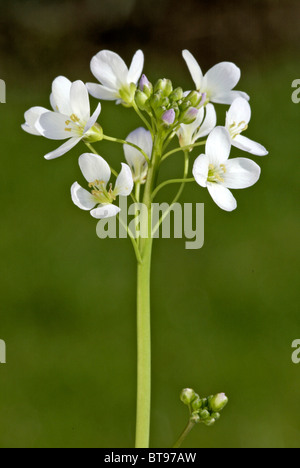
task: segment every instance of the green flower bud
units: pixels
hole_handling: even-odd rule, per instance
[[[211,416],[209,411],[205,409],[206,410],[201,411],[199,415],[201,419],[205,421],[206,420],[210,418],[210,416]]]
[[[188,125],[194,122],[195,122],[196,118],[197,118],[199,111],[198,109],[194,107],[190,107],[190,108],[183,112],[180,117],[180,122],[184,124]]]
[[[217,413],[223,410],[228,403],[229,400],[225,394],[226,393],[221,393],[216,395],[211,399],[209,401],[209,406],[211,410],[215,413]]]
[[[163,95],[165,96],[169,96],[172,92],[173,90],[173,86],[171,81],[167,79],[159,79],[154,89],[154,92],[161,91],[162,91]]]
[[[215,421],[218,421],[219,420],[221,416],[220,413],[212,413],[211,416]]]
[[[197,394],[196,397],[194,401],[193,401],[191,405],[192,405],[192,407],[193,411],[198,411],[202,408],[203,404],[202,400],[201,399]]]
[[[174,102],[180,101],[183,97],[183,92],[182,88],[178,87],[171,93],[169,97],[171,101],[176,101]]]
[[[196,394],[194,390],[189,388],[185,388],[187,389],[183,389],[180,396],[181,401],[186,405],[190,405],[195,398]]]
[[[162,91],[157,91],[150,99],[151,106],[152,106],[155,111],[157,108],[162,106],[162,104],[163,96]]]
[[[137,105],[141,110],[145,110],[147,101],[148,101],[148,97],[145,93],[138,89],[136,92],[135,97],[135,101]]]
[[[215,419],[211,418],[210,418],[206,420],[205,419],[204,424],[209,427],[210,427],[214,425],[216,421]]]
[[[196,91],[192,91],[187,97],[186,99],[190,101],[192,106],[194,107],[198,107],[201,102],[202,98],[202,94]]]

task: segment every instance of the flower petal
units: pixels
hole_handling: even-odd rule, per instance
[[[261,169],[256,163],[249,159],[245,158],[237,158],[229,160],[226,164],[226,172],[224,175],[224,184],[227,188],[234,189],[242,189],[247,188],[252,186],[259,180],[261,173]]]
[[[89,96],[87,88],[82,81],[77,81],[72,84],[70,94],[70,102],[72,110],[72,114],[75,114],[81,121],[86,122],[90,119],[90,107]]]
[[[250,100],[250,97],[245,93],[241,91],[226,91],[228,92],[223,92],[219,94],[214,95],[212,102],[219,104],[231,105],[237,98],[242,98],[248,101]]]
[[[229,157],[231,149],[231,139],[227,130],[223,127],[216,127],[210,134],[207,140],[206,147],[206,153],[209,158],[211,164],[218,166],[223,163],[227,161]]]
[[[230,191],[225,187],[219,184],[213,183],[208,183],[207,187],[211,196],[216,204],[223,210],[230,212],[236,209],[237,208],[237,204],[236,200]]]
[[[90,94],[97,99],[101,100],[105,100],[112,101],[117,99],[120,97],[119,94],[118,90],[109,88],[98,84],[91,83],[87,83],[87,88]]]
[[[91,214],[94,218],[99,219],[104,219],[116,216],[121,210],[120,208],[116,206],[111,204],[112,205],[102,205],[95,209],[91,211]]]
[[[131,193],[133,189],[134,184],[132,174],[130,167],[126,164],[122,163],[122,169],[116,181],[116,184],[114,192],[116,196],[129,196]]]
[[[135,54],[132,61],[129,71],[128,76],[128,84],[132,83],[137,84],[138,81],[142,74],[143,69],[144,65],[144,55],[142,51],[143,50],[138,50]]]
[[[67,139],[74,136],[79,137],[77,128],[67,115],[62,114],[54,112],[46,112],[48,113],[43,113],[39,119],[36,123],[36,129],[45,137],[52,140],[62,140]]]
[[[111,171],[109,166],[107,162],[100,156],[94,154],[86,153],[81,155],[79,159],[79,165],[82,172],[84,176],[88,183],[91,183],[97,181],[105,182],[106,185],[109,181],[111,176]]]
[[[208,71],[203,80],[203,91],[207,91],[212,102],[214,97],[214,96],[225,93],[232,90],[238,83],[241,77],[241,72],[239,68],[234,64],[230,62],[223,62],[216,65]]]
[[[57,149],[56,150],[45,155],[45,159],[50,160],[55,159],[61,156],[62,156],[68,152],[79,143],[82,139],[81,137],[74,137],[69,140]]]
[[[248,101],[242,98],[237,98],[232,104],[228,112],[227,111],[226,121],[226,125],[228,129],[232,125],[238,125],[243,122],[247,125],[248,125],[251,119],[251,109],[250,105]]]
[[[35,126],[40,117],[45,113],[49,112],[50,111],[42,107],[34,107],[30,109],[25,113],[25,124],[22,125],[23,130],[30,134],[38,136],[42,136],[41,135],[40,131],[37,130]]]
[[[194,138],[194,141],[198,141],[197,140],[206,136],[210,134],[217,124],[217,115],[214,107],[211,103],[206,106],[206,112],[205,117],[197,133]]]
[[[119,90],[124,82],[127,84],[128,73],[128,69],[125,63],[119,55],[111,51],[107,50],[103,50],[98,53],[91,61],[91,70],[93,74],[98,80],[101,83],[105,86],[112,89]]]
[[[197,61],[193,55],[187,50],[183,50],[183,57],[188,67],[197,90],[199,90],[202,88],[203,78],[203,74],[201,69]]]
[[[209,170],[209,166],[210,162],[208,156],[201,154],[195,161],[193,168],[193,175],[197,183],[202,187],[207,187],[207,182]]]
[[[70,116],[72,114],[72,110],[70,102],[70,94],[71,90],[72,82],[65,77],[61,76],[55,79],[52,85],[52,92],[51,103],[54,109],[54,110],[58,111],[63,114]]]
[[[76,182],[72,185],[71,190],[71,195],[73,203],[81,209],[87,211],[92,209],[95,207],[96,203],[92,194],[83,188]]]
[[[242,150],[254,155],[259,156],[265,156],[269,154],[265,147],[260,144],[249,139],[248,138],[241,135],[239,135],[232,141],[232,145]]]
[[[130,133],[126,139],[126,141],[134,144],[143,150],[151,160],[152,154],[153,142],[152,137],[150,132],[141,127]],[[136,177],[141,177],[147,163],[142,153],[136,149],[128,145],[124,145],[124,151],[126,160],[130,167],[132,168],[133,172]]]
[[[84,134],[88,132],[95,124],[98,119],[99,116],[101,112],[101,103],[99,103],[95,111],[91,117],[88,121],[84,130]]]

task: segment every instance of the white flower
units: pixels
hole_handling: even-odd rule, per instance
[[[50,97],[51,104],[54,111],[47,111],[46,109],[37,107],[30,109],[25,115],[26,123],[21,127],[27,132],[37,135],[41,135],[52,140],[63,140],[68,139],[68,141],[59,148],[45,156],[46,159],[53,159],[63,155],[70,150],[82,140],[90,142],[101,140],[103,135],[101,127],[96,123],[101,111],[101,107],[100,102],[92,117],[91,115],[89,97],[87,89],[83,82],[77,81],[73,83],[64,77],[59,77],[54,80],[52,87],[52,93]]]
[[[232,141],[232,145],[242,150],[258,156],[265,156],[269,153],[263,146],[241,135],[241,133],[247,130],[249,123],[251,119],[251,108],[249,104],[245,99],[241,98],[237,98],[233,103],[227,113],[226,122],[226,127],[229,132]]]
[[[199,185],[208,189],[210,194],[217,205],[222,209],[226,211],[232,211],[236,209],[237,203],[231,192],[227,189],[243,189],[253,185],[260,179],[261,170],[259,166],[254,162],[248,159],[242,158],[228,159],[230,154],[231,146],[231,141],[226,129],[222,127],[216,127],[208,138],[206,146],[206,153],[199,156],[194,163],[193,174],[196,181]]]
[[[98,99],[105,100],[116,100],[118,104],[122,103],[129,106],[132,104],[139,79],[142,73],[144,64],[144,55],[141,50],[137,51],[133,58],[131,65],[129,69],[121,57],[117,54],[111,51],[103,50],[94,57],[91,62],[91,70],[93,74],[102,85],[90,83],[86,84],[91,95]]]
[[[124,145],[124,151],[126,160],[130,167],[132,172],[134,181],[139,183],[144,184],[146,180],[148,169],[148,164],[145,158],[141,152],[134,148],[128,145]],[[152,138],[151,133],[143,128],[138,128],[129,135],[126,140],[127,141],[134,144],[143,150],[146,154],[150,160],[152,156],[153,142]]]
[[[198,140],[205,137],[216,127],[217,121],[217,117],[216,112],[212,104],[208,104],[205,109],[202,107],[199,111],[196,119],[193,123],[188,125],[182,124],[177,132],[181,148],[192,145]]]
[[[71,194],[74,204],[83,210],[91,211],[91,215],[97,219],[107,218],[115,216],[120,212],[120,208],[112,204],[118,196],[129,196],[134,186],[131,171],[129,166],[123,163],[121,172],[117,178],[114,190],[111,184],[107,186],[111,177],[111,171],[107,162],[101,156],[87,153],[80,156],[79,163],[83,175],[89,184],[90,192],[81,187],[77,182],[72,185]]]
[[[183,50],[183,57],[186,62],[196,87],[197,91],[203,94],[206,94],[206,98],[213,103],[226,104],[231,104],[238,97],[242,97],[249,100],[249,96],[245,93],[240,91],[232,91],[238,83],[241,77],[241,71],[236,65],[230,62],[223,62],[218,64],[209,70],[204,76],[198,63],[192,54],[187,50]]]

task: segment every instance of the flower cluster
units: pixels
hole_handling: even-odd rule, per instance
[[[195,423],[203,423],[207,426],[211,426],[215,424],[221,417],[220,412],[228,405],[228,400],[227,396],[223,393],[218,394],[210,396],[206,398],[201,398],[192,388],[187,388],[182,391],[180,397],[181,401],[189,408],[190,416],[190,420]]]
[[[45,159],[54,159],[65,154],[82,141],[93,153],[84,153],[79,160],[80,167],[89,185],[89,192],[75,183],[72,187],[72,201],[82,209],[91,211],[92,216],[98,218],[114,216],[120,211],[113,204],[118,196],[131,196],[135,184],[138,188],[146,183],[149,167],[153,165],[156,169],[171,154],[164,152],[176,136],[179,142],[179,149],[188,155],[198,146],[205,144],[207,149],[195,159],[193,166],[193,176],[198,185],[207,189],[215,202],[222,210],[231,211],[237,207],[237,203],[230,190],[250,187],[258,181],[261,172],[259,166],[248,158],[229,159],[232,146],[256,156],[265,156],[269,152],[262,146],[241,134],[247,130],[252,115],[247,93],[234,90],[241,77],[240,69],[232,63],[220,63],[203,75],[200,66],[190,52],[184,50],[183,55],[195,85],[195,90],[185,91],[180,87],[174,88],[170,79],[160,79],[153,85],[143,73],[144,57],[142,50],[137,51],[129,68],[117,53],[105,50],[98,53],[91,61],[91,71],[99,83],[72,82],[61,76],[54,80],[50,97],[51,111],[41,107],[33,107],[25,113],[25,122],[22,127],[26,132],[53,140],[66,140],[61,147],[45,155]],[[147,128],[139,128],[131,133],[125,141],[106,136],[98,121],[101,111],[100,102],[92,114],[89,98],[89,94],[100,100],[109,100],[135,110]],[[123,144],[126,163],[122,163],[122,171],[118,176],[91,145],[104,139]],[[217,116],[214,103],[230,105],[224,127],[217,126]],[[112,171],[117,178],[115,189],[109,183]]]

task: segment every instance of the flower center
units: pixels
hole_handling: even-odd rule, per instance
[[[68,132],[77,131],[79,135],[82,135],[85,127],[85,124],[74,114],[73,113],[70,117],[70,119],[65,122],[66,126],[65,131]]]
[[[238,124],[235,122],[232,123],[229,128],[229,132],[232,139],[234,139],[243,132],[247,130],[248,128],[248,126],[245,121],[243,121]]]
[[[96,202],[100,204],[112,204],[116,199],[116,197],[112,188],[112,184],[109,185],[109,190],[107,190],[106,185],[107,184],[103,181],[95,180],[95,181],[89,184],[89,186],[92,190],[91,192]]]
[[[207,181],[211,183],[223,183],[225,182],[224,175],[225,175],[227,171],[225,166],[226,165],[222,164],[219,166],[214,166],[213,164],[209,164],[209,169]]]

